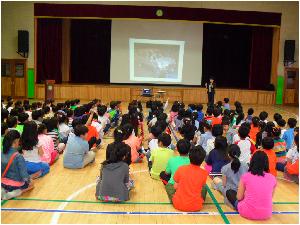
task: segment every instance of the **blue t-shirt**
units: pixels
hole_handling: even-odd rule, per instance
[[[66,149],[64,155],[63,164],[65,168],[75,169],[84,167],[83,166],[83,163],[85,154],[89,151],[89,145],[87,141],[77,136],[72,136],[68,138],[68,143],[67,141]]]
[[[198,115],[197,119],[200,123],[202,121],[204,117],[204,113],[201,111],[197,111]]]
[[[222,167],[230,162],[230,160],[225,158],[224,157],[222,154],[221,155],[217,149],[212,149],[214,150],[210,151],[208,156],[206,160],[206,162],[207,164],[212,166],[212,171],[210,172],[217,173],[221,172]]]
[[[282,139],[284,139],[286,143],[286,148],[288,149],[292,148],[292,147],[294,140],[294,128],[290,128],[286,130],[283,135]]]

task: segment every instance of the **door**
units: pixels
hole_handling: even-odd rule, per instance
[[[299,104],[298,94],[299,92],[299,79],[298,68],[285,68],[285,74],[284,95],[283,100],[284,98],[284,104]]]
[[[2,84],[1,93],[2,96],[11,96],[17,98],[26,98],[27,94],[27,81],[26,77],[27,71],[27,60],[25,59],[2,59],[1,62],[2,63],[1,80]]]

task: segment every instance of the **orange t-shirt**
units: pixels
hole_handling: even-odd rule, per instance
[[[99,135],[95,127],[90,125],[86,127],[88,128],[87,138],[87,142],[88,141],[93,137],[95,137],[97,140],[99,137]]]
[[[249,137],[255,142],[256,142],[256,136],[259,131],[259,128],[257,127],[253,127],[253,125],[251,125],[251,128],[249,133]]]
[[[217,117],[212,117],[212,126],[213,126],[217,124],[222,124],[222,119]]]
[[[259,151],[263,151],[267,154],[269,163],[269,173],[270,173],[276,177],[277,176],[277,172],[276,168],[277,158],[275,152],[271,149],[272,150],[267,150],[263,149],[261,150],[256,150]],[[256,152],[255,150],[254,154]]]
[[[187,165],[179,167],[176,172],[173,179],[177,183],[177,187],[176,192],[173,197],[172,201],[175,208],[182,211],[198,211],[202,208],[203,200],[201,196],[202,188],[206,183],[208,172],[198,166],[190,164],[191,165]]]
[[[299,158],[296,162],[295,160],[295,163],[291,164],[293,163],[288,162],[286,166],[288,173],[294,175],[299,175]]]

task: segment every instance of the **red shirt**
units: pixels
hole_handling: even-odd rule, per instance
[[[212,117],[212,126],[216,125],[217,124],[222,124],[222,118],[214,117]]]
[[[259,131],[259,128],[258,127],[254,127],[252,124],[251,127],[249,134],[249,136],[255,143],[256,141],[256,136]]]
[[[99,135],[95,127],[90,125],[86,127],[88,128],[87,141],[88,141],[93,137],[95,137],[97,140],[99,137]]]
[[[190,164],[191,165],[187,165],[179,167],[175,174],[173,179],[177,183],[177,187],[176,192],[173,197],[172,201],[175,208],[182,211],[199,211],[202,207],[204,201],[201,196],[202,188],[206,183],[208,172],[198,166]]]

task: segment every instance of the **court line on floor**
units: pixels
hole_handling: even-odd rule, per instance
[[[111,202],[94,201],[84,200],[73,200],[53,199],[49,199],[31,198],[12,198],[14,199],[6,200],[2,200],[5,201],[30,201],[49,202],[61,202],[76,203],[95,204],[110,204],[121,205],[126,204],[133,205],[131,204],[144,205],[171,205],[171,203],[169,202],[132,202],[128,201],[124,202],[117,202],[119,203]],[[274,205],[280,204],[281,205],[295,205],[300,203],[298,202],[273,202]],[[215,203],[211,202],[205,202],[202,204],[207,205],[212,205]],[[222,205],[226,204],[223,202],[218,202],[218,204]]]
[[[78,196],[79,194],[90,188],[97,185],[95,184],[97,183],[92,183],[90,184],[85,186],[80,189],[69,196],[66,200],[71,200]],[[54,212],[51,219],[51,224],[57,224],[61,214],[60,212]],[[57,209],[59,210],[63,210],[67,205],[70,202],[62,202]],[[138,171],[132,171],[130,174],[142,172],[149,171],[147,170],[142,170]]]
[[[93,214],[100,214],[121,215],[208,215],[212,216],[219,215],[221,214],[218,212],[206,212],[202,211],[196,212],[148,212],[141,212],[113,211],[103,211],[83,210],[69,210],[49,209],[44,209],[24,208],[2,208],[1,211],[5,211],[24,212],[35,212],[39,213],[43,212],[50,213],[55,213],[57,212],[62,213]],[[299,212],[297,211],[273,211],[272,214],[284,214],[288,215],[295,214],[299,214]],[[229,215],[239,215],[239,213],[235,211],[233,212],[223,212],[224,214]]]
[[[225,223],[226,224],[230,224],[230,221],[229,220],[224,213],[224,212],[220,205],[217,201],[215,197],[207,184],[206,183],[206,188],[208,193],[212,199],[220,215]]]

